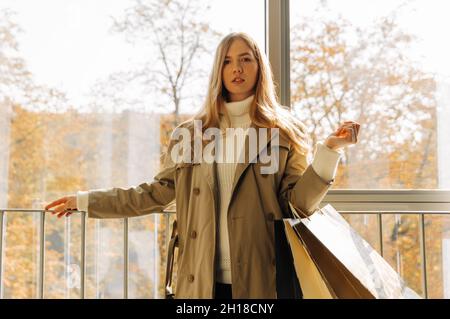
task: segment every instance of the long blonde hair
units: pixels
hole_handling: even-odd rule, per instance
[[[226,89],[223,84],[222,73],[225,57],[228,50],[234,40],[239,38],[246,42],[253,52],[259,67],[258,78],[255,91],[255,98],[252,103],[249,110],[249,115],[252,121],[256,126],[264,128],[279,128],[281,134],[287,137],[296,151],[307,156],[311,150],[310,141],[306,127],[303,123],[293,116],[287,107],[280,105],[276,95],[270,63],[265,55],[260,49],[255,40],[245,33],[241,32],[235,32],[224,37],[218,46],[215,55],[213,67],[209,80],[209,86],[206,98],[202,108],[193,118],[202,121],[202,131],[212,127],[219,127],[219,110],[223,110],[229,124],[229,118],[225,108],[223,107],[227,93]]]

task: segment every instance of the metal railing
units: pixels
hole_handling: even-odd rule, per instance
[[[6,233],[6,229],[4,221],[5,213],[40,213],[39,222],[39,261],[37,281],[38,285],[37,294],[38,299],[44,299],[45,275],[45,214],[52,212],[47,210],[27,209],[4,209],[0,208],[0,299],[3,299],[3,238]],[[87,232],[86,227],[86,212],[78,212],[74,211],[74,213],[79,213],[81,217],[80,264],[80,298],[85,300],[86,296],[86,236]],[[129,227],[128,218],[124,218],[123,228],[124,238],[123,242],[124,274],[123,295],[124,299],[128,299],[129,281],[129,242],[128,238],[129,232]],[[166,221],[166,248],[168,244],[170,233],[170,215],[175,212],[172,210],[167,210],[162,213],[158,212],[154,214],[158,214],[163,215]]]
[[[373,214],[377,216],[378,233],[377,238],[380,249],[380,253],[383,257],[383,216],[388,214],[393,215],[415,214],[419,215],[419,230],[422,280],[422,289],[424,297],[428,298],[428,284],[426,262],[426,246],[425,215],[450,215],[450,191],[430,190],[372,190],[368,191],[354,190],[330,190],[322,202],[321,207],[330,204],[338,211],[343,214],[351,214],[355,215]],[[0,209],[0,298],[3,298],[3,239],[6,229],[4,221],[5,213],[24,212],[40,212],[39,246],[38,298],[44,298],[45,252],[45,214],[49,212],[44,210],[16,209]],[[81,251],[80,262],[80,298],[86,298],[86,213],[81,211],[81,234],[80,247]],[[124,271],[123,297],[128,299],[129,275],[129,255],[129,242],[128,238],[129,230],[129,220],[125,217],[123,225],[124,241],[123,239]],[[174,213],[173,209],[163,213],[166,221],[166,241],[169,241],[170,223],[170,214]]]

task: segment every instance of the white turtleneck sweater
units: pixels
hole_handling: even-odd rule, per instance
[[[226,163],[217,163],[217,172],[219,195],[219,209],[217,233],[217,256],[216,279],[218,282],[231,284],[231,274],[230,253],[228,231],[227,214],[227,210],[231,194],[231,190],[235,173],[236,163]],[[318,142],[315,147],[314,152],[314,158],[311,165],[316,173],[324,179],[328,181],[334,179],[339,161],[341,152],[335,151],[325,146],[322,142]],[[246,99],[236,102],[224,103],[231,122],[231,127],[238,128],[243,128],[246,132],[251,125],[251,121],[248,110],[254,97],[254,94]],[[81,191],[77,193],[77,209],[88,212],[88,198],[89,192]],[[222,116],[220,125],[222,129],[226,128],[225,116]],[[223,135],[223,146],[222,150],[226,151],[227,136]],[[243,149],[243,144],[240,144],[237,150],[240,153]]]

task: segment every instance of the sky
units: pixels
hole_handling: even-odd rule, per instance
[[[11,0],[0,0],[0,8],[10,8],[17,12],[17,20],[24,32],[19,36],[20,50],[37,82],[58,88],[67,93],[70,100],[76,103],[82,103],[91,86],[99,79],[107,77],[108,74],[125,69],[130,65],[130,61],[145,58],[144,54],[148,54],[142,48],[128,44],[119,36],[110,34],[111,16],[120,16],[124,9],[133,4],[132,0]],[[447,16],[450,11],[450,1],[442,0],[412,0],[399,19],[401,26],[419,37],[412,54],[427,70],[436,71],[445,76],[450,77],[450,42],[442,40],[443,30],[450,30],[450,20]],[[240,30],[250,33],[264,48],[264,0],[215,0],[210,2],[211,6],[211,26],[226,33],[232,30]],[[328,5],[334,12],[339,12],[355,25],[364,26],[371,23],[373,19],[389,13],[393,9],[405,2],[397,0],[364,1],[360,0],[327,0]],[[291,26],[303,16],[312,15],[314,7],[320,0],[291,0]]]

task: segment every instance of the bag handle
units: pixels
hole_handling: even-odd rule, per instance
[[[175,295],[173,292],[172,287],[172,279],[173,267],[175,252],[175,248],[178,247],[178,240],[177,221],[175,220],[172,225],[172,231],[171,238],[169,242],[169,243],[166,268],[165,289],[166,299],[174,299]]]
[[[311,216],[306,215],[303,211],[299,209],[297,210],[294,206],[290,201],[288,201],[290,209],[290,211],[294,219],[301,219],[305,218],[309,220],[309,217]],[[299,213],[300,211],[300,215]]]

